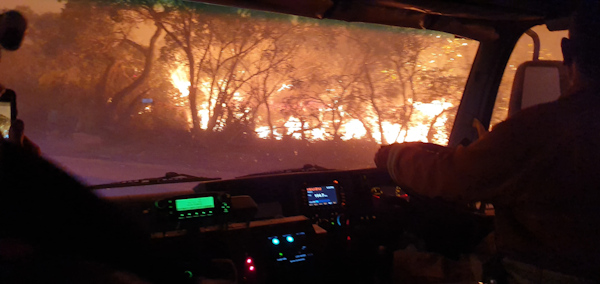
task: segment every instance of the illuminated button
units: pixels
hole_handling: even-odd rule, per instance
[[[273,245],[279,245],[280,243],[279,239],[277,238],[273,238],[272,241]]]
[[[247,258],[246,261],[247,264],[251,264],[252,262],[252,258]]]
[[[199,213],[197,212],[195,212],[195,215],[199,215]]]
[[[185,271],[184,273],[188,278],[192,278],[193,277],[193,273],[192,272],[188,270],[189,271]]]
[[[254,266],[250,266],[248,267],[249,271],[254,271],[255,269],[255,267]]]
[[[283,255],[283,253],[280,252],[279,255],[281,258]]]
[[[214,212],[212,211],[208,211],[209,214],[212,214]]]
[[[294,242],[294,238],[292,236],[288,236],[287,235],[286,240],[290,243]]]
[[[184,214],[180,214],[181,217],[186,216]]]

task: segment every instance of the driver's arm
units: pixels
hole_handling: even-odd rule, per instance
[[[552,135],[542,124],[553,123],[544,113],[552,112],[552,107],[545,106],[540,108],[534,108],[496,126],[493,131],[466,147],[461,146],[453,148],[417,142],[390,145],[386,163],[389,173],[398,184],[406,186],[419,194],[431,197],[441,197],[448,200],[470,201],[483,200],[498,196],[501,192],[506,195],[505,190],[511,186],[505,186],[524,173],[524,169],[532,165],[532,159],[535,159],[535,153],[544,139],[551,139]]]

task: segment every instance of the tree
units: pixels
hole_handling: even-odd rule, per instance
[[[94,131],[101,129],[112,131],[124,122],[120,117],[128,118],[132,102],[140,99],[151,87],[147,85],[156,57],[157,42],[162,31],[157,28],[149,39],[147,46],[132,40],[133,29],[143,24],[132,10],[117,9],[117,7],[96,2],[77,0],[69,0],[60,14],[45,14],[32,21],[30,38],[33,46],[40,46],[40,53],[44,56],[46,71],[39,76],[40,86],[56,93],[54,97],[63,96],[71,103],[81,104],[81,108],[74,108],[80,112],[79,130]],[[88,96],[81,96],[82,90]]]
[[[197,133],[201,130],[200,121],[198,117],[198,87],[201,67],[204,63],[207,57],[213,38],[214,34],[210,32],[208,26],[210,21],[201,16],[201,9],[197,6],[191,3],[174,2],[173,5],[164,5],[160,7],[156,7],[153,5],[144,5],[142,6],[156,25],[165,31],[167,35],[167,46],[162,50],[163,54],[174,51],[173,44],[184,53],[184,58],[176,61],[184,61],[188,71],[188,79],[190,83],[187,94],[189,101],[190,112],[192,123],[192,132]],[[198,50],[201,55],[196,55]],[[161,7],[162,11],[157,10]]]

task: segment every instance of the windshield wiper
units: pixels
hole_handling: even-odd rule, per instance
[[[302,168],[290,169],[281,170],[258,173],[246,175],[240,177],[247,177],[258,176],[269,175],[280,174],[288,173],[309,172],[314,172],[329,171],[333,171],[333,169],[330,169],[316,165],[309,164],[305,164]]]
[[[164,177],[150,178],[140,179],[136,180],[122,181],[113,183],[103,184],[88,186],[87,188],[91,190],[126,187],[139,186],[153,185],[162,184],[183,183],[190,182],[198,182],[218,180],[222,178],[216,178],[198,177],[190,175],[185,174],[181,174],[173,172],[167,172]]]

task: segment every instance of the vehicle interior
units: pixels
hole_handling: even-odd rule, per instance
[[[0,82],[17,93],[20,119],[26,123],[26,135],[40,147],[44,160],[15,151],[15,155],[3,153],[3,179],[15,179],[13,193],[2,196],[11,203],[2,209],[3,221],[3,238],[19,238],[50,255],[67,255],[69,260],[46,257],[32,267],[31,283],[63,277],[71,271],[89,275],[103,274],[106,270],[71,264],[82,258],[127,271],[154,283],[492,283],[485,266],[493,260],[493,206],[486,200],[465,205],[424,197],[394,183],[386,171],[375,168],[373,157],[380,145],[413,141],[430,142],[450,147],[465,146],[478,139],[475,119],[487,130],[522,108],[557,98],[569,85],[557,46],[540,48],[538,35],[557,33],[565,37],[573,1],[427,0],[321,0],[299,1],[269,0],[146,1],[68,0],[51,9],[7,5],[1,9],[16,9],[28,19],[29,28],[19,51],[2,51]],[[17,284],[24,273],[2,258],[0,276]],[[552,98],[540,96],[540,85],[553,89]]]

